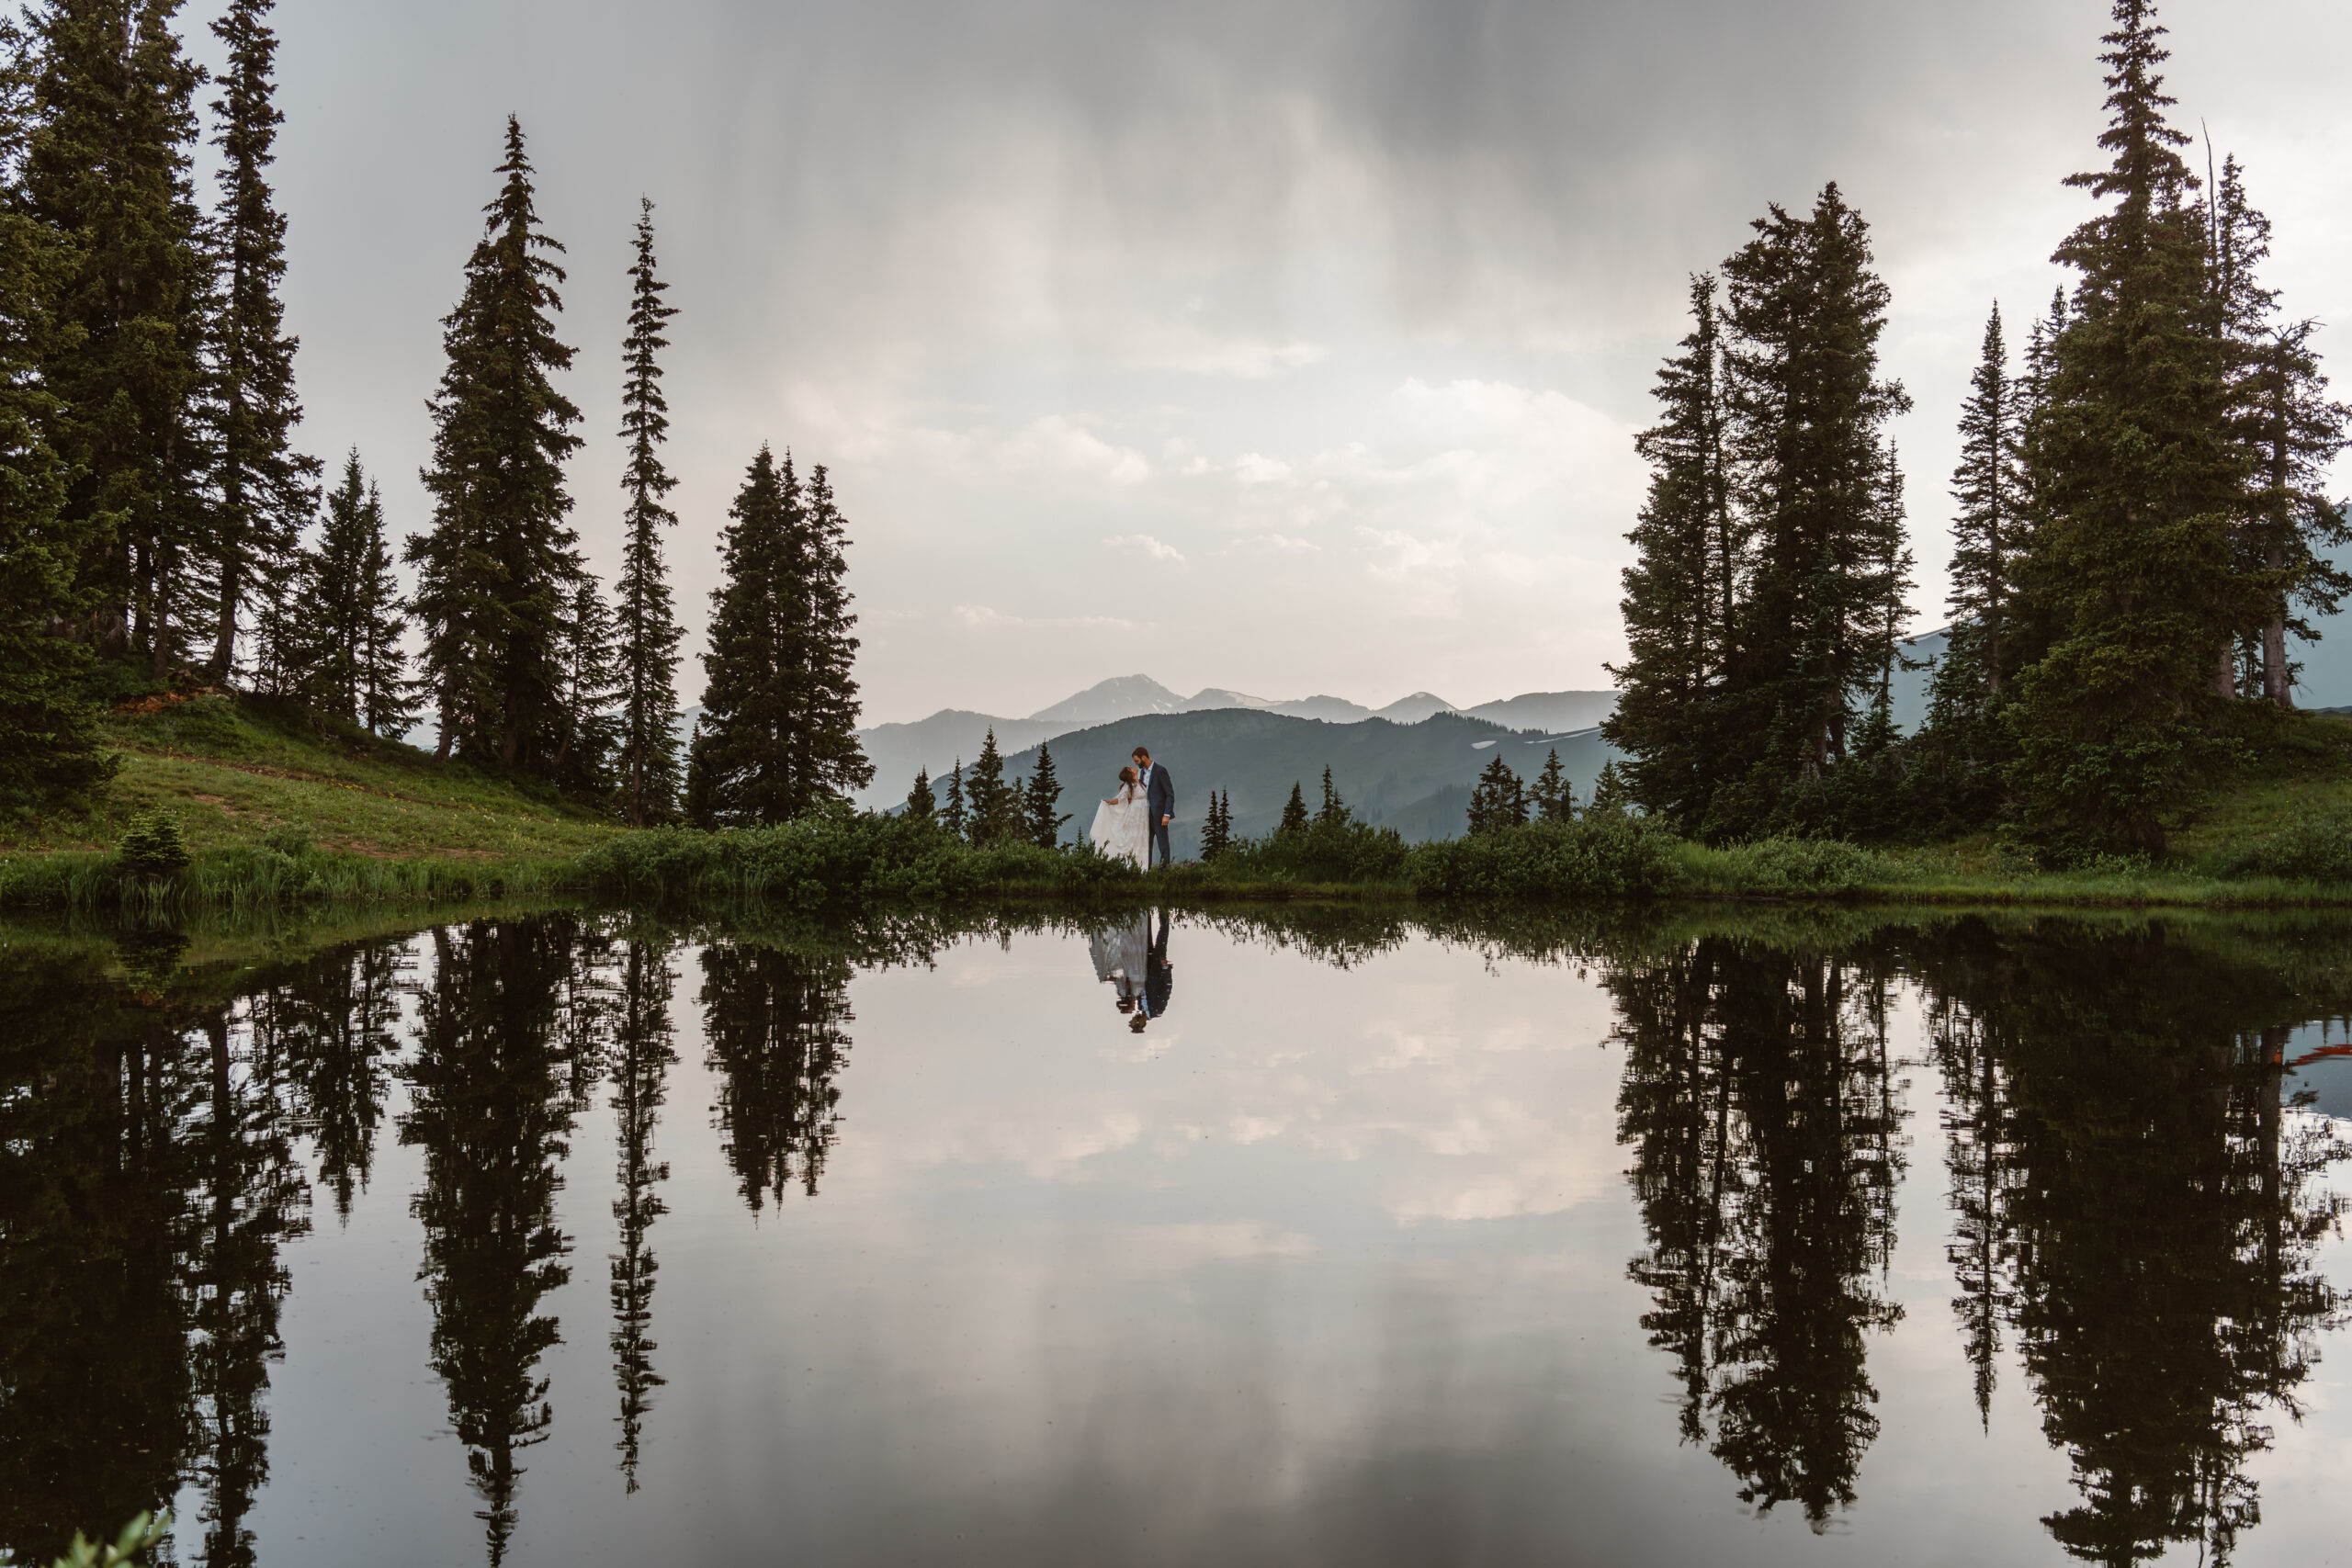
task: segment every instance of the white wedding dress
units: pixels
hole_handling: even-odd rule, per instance
[[[1149,869],[1148,804],[1136,785],[1122,784],[1117,795],[1100,804],[1090,834],[1091,842],[1107,857],[1130,859],[1140,869]]]

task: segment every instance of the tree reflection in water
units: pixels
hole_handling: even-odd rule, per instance
[[[620,1156],[618,1197],[612,1205],[622,1249],[609,1259],[613,1330],[610,1341],[619,1397],[620,1463],[628,1491],[636,1492],[642,1427],[653,1391],[665,1381],[653,1369],[651,1358],[658,1347],[650,1331],[657,1260],[648,1243],[651,1224],[667,1210],[657,1186],[669,1179],[669,1166],[652,1159],[652,1138],[665,1094],[666,1073],[676,1059],[669,1014],[674,977],[670,967],[671,942],[664,937],[632,931],[621,964],[610,1073]]]
[[[548,1437],[554,1416],[537,1362],[560,1338],[557,1321],[537,1312],[540,1298],[570,1278],[560,1259],[570,1248],[554,1224],[553,1205],[575,1113],[570,1086],[568,986],[579,943],[578,920],[558,916],[436,929],[433,934],[434,975],[418,1001],[414,1056],[407,1074],[413,1098],[400,1136],[424,1150],[424,1186],[412,1204],[424,1232],[424,1278],[433,1310],[432,1364],[446,1384],[455,1432],[466,1448],[471,1483],[482,1501],[490,1563],[500,1563],[515,1526],[516,1454]]]
[[[701,953],[704,980],[700,994],[711,1068],[722,1077],[717,1115],[725,1153],[746,1201],[756,1213],[769,1198],[779,1202],[793,1185],[814,1197],[828,1154],[838,1135],[840,1090],[833,1080],[847,1060],[851,962],[843,953],[743,942],[710,945]]]
[[[2025,934],[2000,935],[1973,923],[1928,952],[1927,980],[1939,1000],[1936,1043],[1951,1104],[1963,1312],[1973,1349],[1989,1358],[1996,1321],[2015,1326],[2049,1439],[2069,1450],[2082,1503],[2043,1521],[2072,1556],[2126,1565],[2194,1540],[2206,1559],[2223,1562],[2260,1510],[2245,1461],[2271,1442],[2270,1412],[2296,1416],[2295,1393],[2314,1364],[2316,1333],[2342,1321],[2337,1292],[2312,1269],[2314,1247],[2339,1219],[2341,1200],[2318,1192],[2318,1178],[2347,1152],[2330,1123],[2281,1110],[2281,1053],[2298,998],[2250,955],[2169,940],[2160,926],[2118,936],[2045,920]]]
[[[247,1513],[268,1475],[267,1369],[282,1356],[278,1318],[288,1279],[281,1250],[307,1228],[310,1193],[293,1141],[309,1134],[341,1208],[366,1177],[385,1085],[381,1061],[390,1051],[400,942],[366,942],[288,963],[223,971],[181,968],[184,937],[131,931],[118,942],[120,982],[85,948],[71,956],[16,947],[0,997],[0,1549],[48,1562],[81,1529],[166,1506],[184,1480],[200,1485],[201,1561],[220,1568],[255,1561]]]
[[[1739,1495],[1760,1512],[1794,1501],[1816,1530],[1854,1498],[1855,1470],[1879,1428],[1865,1365],[1866,1336],[1900,1317],[1874,1285],[1892,1248],[1900,1109],[1889,1070],[1883,982],[1840,963],[1740,941],[1706,937],[1666,959],[1614,966],[1605,980],[1617,999],[1627,1059],[1620,1099],[1621,1139],[1636,1146],[1633,1178],[1651,1242],[1631,1270],[1657,1299],[1642,1325],[1679,1362],[1683,1434],[1708,1446],[1742,1481]]]
[[[1791,1505],[1817,1528],[1852,1502],[1878,1424],[1868,1352],[1898,1314],[1885,1290],[1905,1114],[1885,1020],[1892,987],[1916,991],[1941,1087],[1955,1321],[1987,1426],[2006,1359],[2020,1367],[2048,1440],[2068,1454],[2080,1500],[2043,1522],[2074,1557],[2125,1565],[2188,1543],[2220,1562],[2260,1517],[2249,1466],[2295,1404],[2342,1305],[2314,1259],[2341,1211],[2323,1179],[2346,1151],[2328,1122],[2281,1108],[2281,1055],[2292,1024],[2352,1005],[2337,926],[1948,918],[1925,926],[1855,914],[1724,918],[1653,913],[1427,921],[1427,933],[1487,954],[1595,965],[1615,1000],[1625,1056],[1619,1116],[1647,1245],[1632,1269],[1654,1298],[1641,1326],[1676,1364],[1685,1436],[1718,1455],[1758,1512]],[[269,1478],[267,1404],[290,1242],[307,1226],[311,1174],[342,1216],[367,1188],[392,1083],[412,1087],[399,1135],[423,1152],[423,1276],[434,1319],[430,1345],[496,1563],[517,1527],[518,1456],[554,1423],[540,1362],[559,1334],[546,1294],[567,1278],[554,1204],[576,1119],[603,1096],[615,1114],[618,1174],[608,1292],[621,1473],[634,1491],[657,1371],[654,1233],[668,1170],[654,1148],[675,1048],[675,939],[647,919],[548,915],[441,929],[421,988],[395,936],[284,961],[190,966],[182,937],[127,931],[110,949],[80,935],[13,942],[0,953],[0,1549],[48,1562],[74,1534],[202,1488],[180,1550],[214,1568],[254,1562],[253,1504]],[[846,931],[776,923],[705,947],[700,991],[719,1135],[734,1181],[752,1208],[817,1188],[838,1132],[854,974],[927,959],[956,928],[933,917]],[[1350,968],[1408,941],[1420,916],[1310,909],[1202,922]],[[402,1063],[399,1005],[414,997],[413,1044]],[[992,936],[1052,921],[1028,917],[979,922]]]

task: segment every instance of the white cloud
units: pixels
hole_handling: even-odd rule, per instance
[[[1236,480],[1246,488],[1286,483],[1292,479],[1293,472],[1289,465],[1254,451],[1244,455],[1234,463],[1233,471]]]
[[[1118,551],[1140,556],[1148,560],[1184,564],[1185,557],[1174,547],[1148,535],[1137,534],[1110,537],[1104,540],[1105,547]]]
[[[955,624],[973,630],[1028,629],[1066,630],[1110,629],[1126,631],[1138,629],[1143,623],[1119,617],[1085,616],[1069,617],[1030,617],[1008,615],[985,605],[957,604],[951,613]]]
[[[1056,472],[1096,478],[1122,486],[1137,485],[1151,477],[1151,465],[1140,452],[1107,442],[1075,422],[1058,414],[1038,418],[996,446],[994,456],[997,466],[1009,474]]]

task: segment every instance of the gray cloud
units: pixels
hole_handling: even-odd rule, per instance
[[[2051,245],[2086,209],[2058,179],[2093,157],[2101,4],[1544,5],[1498,0],[1151,5],[1117,0],[625,5],[607,0],[285,0],[283,192],[293,220],[290,298],[315,449],[358,444],[413,524],[438,340],[510,108],[530,130],[548,226],[571,246],[568,321],[594,440],[575,470],[581,527],[601,559],[614,554],[617,355],[628,223],[640,190],[655,197],[681,316],[671,364],[684,524],[673,554],[689,600],[711,583],[710,545],[741,468],[763,438],[832,465],[854,528],[872,716],[904,719],[945,704],[1025,712],[1101,675],[1145,667],[1176,685],[1386,698],[1425,685],[1465,704],[1518,690],[1596,684],[1617,647],[1614,576],[1639,476],[1627,448],[1656,359],[1678,333],[1682,276],[1722,256],[1769,199],[1798,204],[1834,176],[1871,220],[1896,299],[1887,356],[1920,403],[1903,433],[1927,620],[1937,615],[1951,424],[1987,302],[2023,317],[2049,294]],[[2204,3],[2168,6],[2182,113],[2244,153],[2279,229],[2276,275],[2295,310],[2350,319],[2351,130],[2326,70],[2352,40],[2340,6]]]

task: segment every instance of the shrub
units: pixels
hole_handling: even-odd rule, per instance
[[[1372,827],[1351,819],[1322,818],[1265,839],[1237,840],[1216,862],[1220,878],[1244,881],[1279,879],[1320,883],[1402,881],[1414,852],[1394,829]]]
[[[2213,874],[2225,878],[2265,876],[2293,880],[2352,882],[2352,818],[2334,814],[2311,814],[2296,819],[2279,829],[2216,852],[2209,863]]]
[[[1441,898],[1484,897],[1542,900],[1649,897],[1666,891],[1675,881],[1673,834],[1646,818],[1606,811],[1566,822],[1539,821],[1458,840],[1423,844],[1412,852],[1411,881],[1416,894]]]
[[[1023,840],[1004,840],[974,849],[935,822],[910,816],[854,813],[844,808],[823,812],[774,828],[707,832],[689,828],[652,829],[620,835],[586,852],[578,868],[595,886],[633,897],[717,894],[760,897],[811,910],[881,898],[952,899],[1007,889],[1077,892],[1141,882],[1141,872],[1084,848],[1046,848]]]
[[[153,807],[135,818],[118,844],[118,862],[124,875],[140,880],[162,880],[177,874],[190,863],[190,854],[176,817]]]
[[[1904,864],[1883,853],[1841,840],[1770,838],[1732,846],[1718,852],[1721,871],[1738,890],[1771,893],[1834,893],[1905,879]]]

